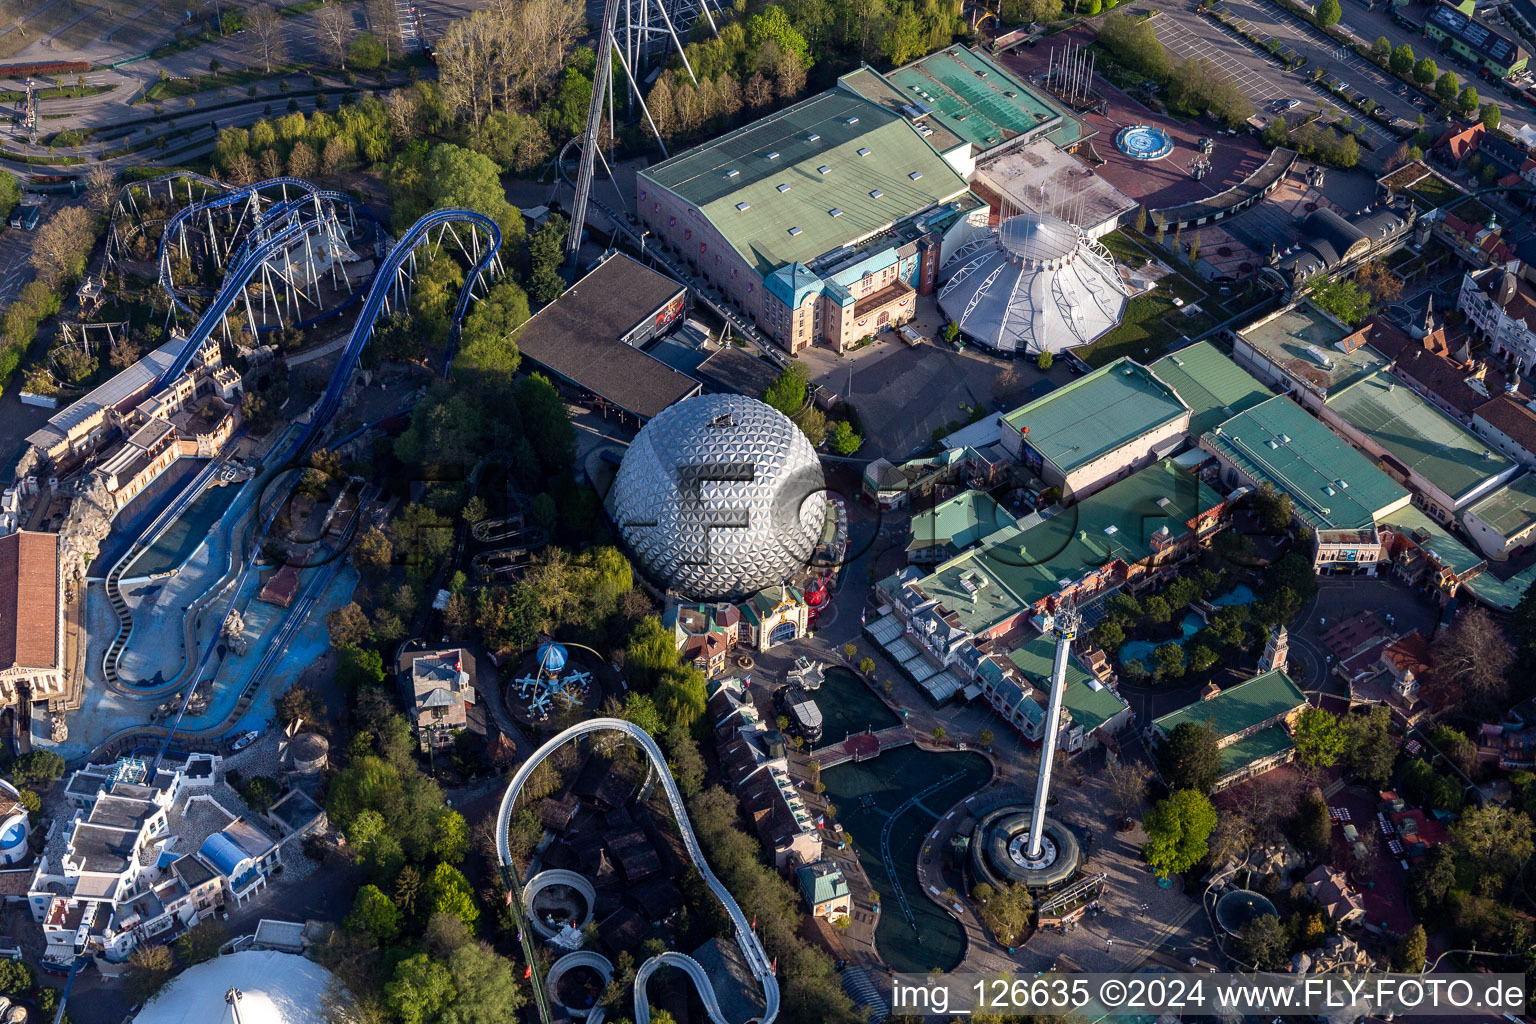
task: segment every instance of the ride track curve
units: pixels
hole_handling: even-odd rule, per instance
[[[537,766],[567,742],[591,734],[616,731],[636,743],[646,755],[665,792],[678,829],[694,867],[730,917],[736,937],[749,969],[762,987],[766,1009],[759,1024],[772,1024],[780,1008],[780,989],[769,957],[733,896],[711,869],[692,827],[679,790],[660,747],[647,731],[623,719],[597,717],[564,729],[529,755],[510,780],[498,813],[496,853],[508,893],[518,893],[522,887],[515,885],[508,838],[514,806],[519,794]],[[645,960],[635,975],[635,1024],[649,1024],[650,1014],[644,983],[662,965],[682,969],[693,982],[713,1024],[740,1024],[724,1019],[707,973],[697,961],[683,953],[668,951]],[[509,901],[517,920],[528,964],[537,963],[522,901],[514,897]],[[546,1022],[550,1020],[549,997],[536,970],[530,975],[541,1016]]]
[[[499,226],[490,218],[473,210],[443,209],[424,214],[392,245],[373,276],[360,313],[325,392],[312,409],[309,421],[294,442],[273,462],[277,467],[268,482],[305,467],[304,461],[321,430],[338,409],[343,394],[401,268],[434,228],[445,228],[458,221],[485,231],[489,241],[466,276],[454,313],[442,369],[444,377],[449,373],[467,307],[490,267],[498,262],[502,238]],[[282,230],[256,248],[232,272],[174,360],[156,384],[156,392],[180,375],[201,345],[206,342],[241,286],[229,287],[230,277],[249,277],[254,267],[310,225],[301,221]],[[261,553],[262,543],[285,503],[280,496],[264,516],[259,495],[251,510],[253,533],[219,620],[227,619]],[[191,682],[156,753],[152,771],[159,768],[218,645],[209,644],[203,650],[190,677]],[[292,473],[292,483],[278,492],[283,497],[297,483],[300,474]]]

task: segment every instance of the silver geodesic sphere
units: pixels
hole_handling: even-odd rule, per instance
[[[743,395],[696,396],[668,407],[642,429],[624,456],[607,501],[608,510],[636,561],[653,582],[695,600],[737,599],[779,583],[809,564],[823,528],[826,502],[824,477],[818,458],[804,433],[778,410]]]

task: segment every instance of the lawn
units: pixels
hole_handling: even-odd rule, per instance
[[[1098,239],[1119,262],[1141,264],[1150,254],[1140,244],[1132,238],[1128,230],[1116,230]]]
[[[1161,355],[1180,341],[1183,331],[1171,329],[1164,319],[1175,308],[1171,299],[1158,291],[1133,298],[1127,305],[1122,322],[1090,345],[1073,352],[1095,369],[1122,357],[1130,357],[1144,363]]]
[[[57,34],[56,39],[65,48],[73,50],[94,39],[103,32],[101,19],[97,17],[100,6],[90,8],[90,13],[67,27]]]
[[[0,58],[10,57],[31,43],[55,32],[62,23],[83,12],[85,8],[78,6],[71,0],[55,0],[52,4],[33,10],[19,26],[0,38]]]

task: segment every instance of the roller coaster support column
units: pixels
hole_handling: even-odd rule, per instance
[[[593,85],[589,107],[574,200],[566,245],[569,266],[573,273],[576,268],[593,178],[605,96],[611,85],[611,73],[613,41],[617,20],[618,0],[606,0],[602,27],[600,34]]]

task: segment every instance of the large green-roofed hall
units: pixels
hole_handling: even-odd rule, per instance
[[[1200,341],[1152,362],[1150,369],[1172,388],[1191,410],[1189,435],[1196,438],[1228,419],[1274,396],[1270,390],[1209,341]]]
[[[1105,481],[1171,453],[1182,444],[1191,412],[1173,389],[1145,367],[1128,359],[1120,359],[1003,416],[1001,438],[1005,447],[1047,482],[1077,494],[1090,493]]]

